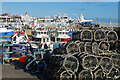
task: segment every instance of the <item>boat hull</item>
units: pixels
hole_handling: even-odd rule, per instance
[[[3,37],[8,38],[6,37],[11,37],[13,35],[13,31],[9,31],[11,32],[0,32],[0,38]]]

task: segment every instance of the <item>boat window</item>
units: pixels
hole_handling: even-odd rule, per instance
[[[40,34],[40,32],[37,33]]]
[[[47,42],[49,42],[49,38],[47,38]]]
[[[60,31],[59,34],[62,34]]]
[[[43,32],[40,33],[43,34]]]
[[[41,38],[39,40],[41,43]]]
[[[7,33],[4,34],[7,35]]]
[[[46,34],[46,32],[43,33]]]

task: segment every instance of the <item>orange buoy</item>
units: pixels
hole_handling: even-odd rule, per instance
[[[19,62],[25,62],[25,56],[21,56],[19,59]]]

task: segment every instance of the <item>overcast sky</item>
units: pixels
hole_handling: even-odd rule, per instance
[[[5,2],[116,2],[120,1],[120,0],[0,0],[0,1]]]

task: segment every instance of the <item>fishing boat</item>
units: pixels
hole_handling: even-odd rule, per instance
[[[13,34],[13,30],[10,30],[4,27],[0,27],[0,38],[10,38]]]
[[[33,32],[32,39],[32,40],[37,41],[41,43],[43,45],[45,44],[50,45],[51,41],[49,34],[49,31],[47,30],[36,30]],[[43,47],[44,46],[42,46],[42,47]]]
[[[60,30],[62,31],[58,31],[57,34],[56,38],[57,42],[66,42],[70,39],[72,38],[68,35],[69,31],[65,30]]]
[[[12,44],[18,44],[23,43],[27,43],[28,39],[28,37],[26,33],[21,31],[22,32],[15,32],[13,36],[12,37]]]

